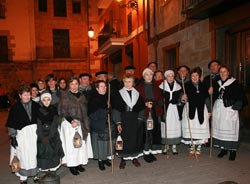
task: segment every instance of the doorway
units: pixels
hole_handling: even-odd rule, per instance
[[[240,30],[236,27],[233,27],[226,32],[225,41],[225,64],[230,67],[232,76],[234,76],[240,83],[243,87],[247,97],[249,104],[250,96],[250,26],[248,29]],[[248,136],[244,136],[247,134],[250,134],[250,106],[248,103],[248,105],[244,107],[242,111],[240,111],[241,125],[241,139],[247,139]],[[249,139],[245,141],[249,142]]]
[[[176,70],[176,69],[179,64],[179,49],[180,43],[175,43],[177,44],[174,44],[167,46],[163,48],[163,67],[164,71],[169,70],[177,71]]]

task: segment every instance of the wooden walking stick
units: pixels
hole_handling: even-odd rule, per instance
[[[194,150],[195,158],[197,162],[198,160],[198,158],[196,152],[195,146],[193,141],[191,129],[189,115],[188,110],[189,112],[188,107],[187,105],[186,108],[184,106],[185,109],[188,122],[189,134],[190,134],[191,144]],[[182,86],[185,96],[186,94],[186,92],[184,82],[184,78],[182,75]]]
[[[165,79],[163,82],[163,105],[164,109],[163,107],[164,112],[163,115],[163,119],[165,119],[165,143],[166,155],[166,159],[170,158],[169,157],[168,151],[168,147],[167,132],[167,122],[166,111],[165,100],[166,102],[165,97]]]
[[[110,149],[111,159],[111,171],[113,175],[114,165],[113,150],[112,140],[111,127],[110,111],[110,87],[111,87],[109,83],[108,86],[108,122],[109,138]]]
[[[213,142],[213,94],[214,93],[210,94],[210,102],[211,108],[210,106],[211,112],[211,117],[210,115],[211,120],[210,118],[211,123],[210,132],[210,158],[212,158],[212,154]],[[210,87],[213,87],[212,82],[212,73],[210,73]]]

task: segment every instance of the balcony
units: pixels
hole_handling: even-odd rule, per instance
[[[203,19],[221,14],[226,11],[236,7],[244,3],[248,2],[248,0],[182,0],[182,14],[186,14],[187,18],[190,19]]]
[[[110,21],[105,24],[103,28],[100,32],[98,38],[98,52],[102,54],[111,54],[122,48],[122,45],[123,47],[126,39],[127,38],[121,37],[119,29],[115,26],[119,24],[114,24],[115,21],[113,19],[112,24]]]

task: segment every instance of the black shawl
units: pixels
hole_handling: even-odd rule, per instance
[[[185,83],[185,88],[188,99],[189,105],[189,117],[190,119],[194,119],[196,109],[197,109],[199,122],[202,123],[203,123],[204,119],[204,107],[206,99],[209,95],[207,90],[203,83],[199,82],[198,86],[199,86],[198,91],[197,93],[197,89],[191,81],[186,84]]]
[[[22,101],[18,101],[11,109],[7,120],[6,127],[13,128],[19,130],[20,130],[26,126],[33,124],[37,124],[38,109],[40,108],[40,105],[37,103],[33,101],[31,101],[31,120],[30,120],[28,115],[21,102]]]

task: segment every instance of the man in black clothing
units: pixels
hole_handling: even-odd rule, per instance
[[[210,72],[210,74],[205,77],[203,81],[203,84],[204,82],[206,89],[207,87],[207,91],[211,86],[213,89],[213,93],[212,98],[213,102],[215,101],[218,96],[218,83],[217,83],[220,78],[219,71],[220,65],[221,65],[220,61],[216,60],[213,60],[208,63],[208,68]]]
[[[79,79],[80,83],[79,88],[79,92],[83,93],[87,99],[88,101],[90,97],[92,92],[93,92],[93,88],[91,82],[92,76],[90,74],[86,73],[83,73],[79,75]]]
[[[208,68],[210,72],[210,74],[205,77],[203,81],[204,85],[208,92],[209,88],[212,87],[212,91],[213,91],[212,95],[209,96],[210,104],[211,102],[211,96],[212,98],[212,104],[209,105],[210,109],[207,110],[210,112],[212,112],[212,108],[215,101],[217,99],[219,90],[218,91],[219,86],[217,82],[220,80],[219,69],[221,64],[220,61],[216,60],[211,60],[208,64]],[[207,148],[208,147],[210,146],[210,138],[207,145],[206,143]],[[211,117],[210,120],[211,121]],[[210,123],[211,126],[211,122]]]

